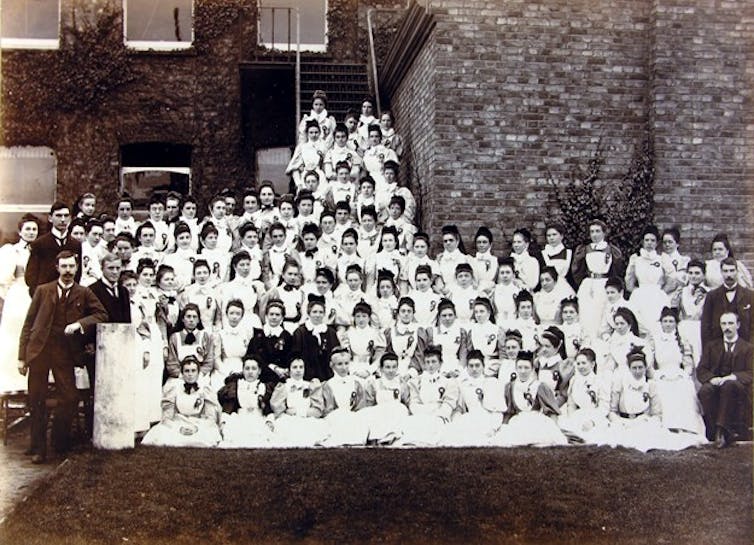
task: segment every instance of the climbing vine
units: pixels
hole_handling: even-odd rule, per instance
[[[610,241],[617,246],[627,255],[636,250],[639,244],[642,230],[654,219],[654,151],[651,138],[648,134],[632,159],[628,172],[617,183],[607,183],[602,178],[602,170],[605,160],[605,150],[600,142],[583,173],[572,173],[569,181],[558,181],[550,173],[549,178],[552,189],[552,195],[557,206],[556,214],[564,229],[564,237],[566,246],[575,247],[584,242],[588,232],[588,224],[594,218],[600,218],[608,225]]]
[[[60,49],[50,67],[50,72],[45,79],[49,93],[53,99],[47,103],[52,107],[64,111],[88,112],[97,109],[107,97],[136,78],[132,60],[123,44],[122,13],[112,2],[106,2],[82,12],[80,3],[75,5],[70,23],[62,25]]]

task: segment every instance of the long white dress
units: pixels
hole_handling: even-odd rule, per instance
[[[162,383],[165,364],[164,355],[166,344],[163,340],[156,318],[157,295],[155,288],[144,288],[139,286],[131,304],[131,311],[132,323],[136,326],[137,344],[139,348],[137,356],[137,381],[139,394],[139,402],[135,404],[135,417],[136,431],[148,429],[150,423],[159,421],[162,413],[161,404],[163,397],[163,387]]]
[[[372,379],[366,384],[366,389],[370,391],[369,397],[374,399],[376,404],[362,409],[359,414],[367,424],[369,429],[368,440],[380,443],[390,443],[402,437],[404,423],[409,414],[408,406],[409,398],[408,384],[397,378],[390,380],[382,377],[377,379]]]
[[[650,329],[658,321],[663,307],[670,305],[670,298],[662,289],[666,274],[661,257],[655,252],[648,252],[642,248],[639,255],[631,255],[627,272],[627,278],[633,275],[638,285],[631,294],[629,301],[639,323],[646,329]]]
[[[253,336],[253,330],[245,328],[240,324],[233,328],[229,324],[217,332],[215,338],[215,368],[212,372],[211,377],[211,383],[214,390],[217,391],[224,386],[226,378],[233,373],[241,373],[243,368],[243,357],[246,353],[249,343]]]
[[[705,429],[693,380],[689,372],[682,367],[683,357],[683,352],[674,333],[657,332],[654,337],[655,360],[657,369],[654,373],[654,377],[658,395],[662,409],[662,423],[666,428],[683,430],[700,435],[700,438],[704,438]]]
[[[29,256],[28,246],[26,242],[22,241],[15,244],[7,244],[0,248],[0,293],[4,300],[0,322],[0,392],[17,391],[27,391],[27,377],[19,373],[17,365],[18,357],[19,338],[31,300],[28,289],[24,280],[24,275]]]
[[[298,448],[313,447],[327,438],[329,431],[324,419],[307,416],[309,410],[311,406],[311,394],[320,385],[313,385],[308,381],[289,378],[286,382],[278,384],[273,392],[270,404],[277,417],[274,423],[274,432],[270,440],[270,445],[280,448]]]
[[[259,402],[260,396],[264,396],[266,391],[266,385],[259,380],[249,381],[241,377],[237,383],[237,399],[240,406],[237,412],[221,415],[223,440],[220,444],[220,448],[263,448],[268,447],[272,436],[272,430],[266,423],[275,419],[271,416],[266,418]]]
[[[474,378],[467,375],[459,381],[460,396],[457,411],[453,414],[451,422],[444,428],[442,444],[455,447],[474,446],[485,446],[489,444],[490,438],[502,427],[503,413],[506,407],[503,385],[495,378],[482,376]]]
[[[200,388],[187,394],[183,380],[177,379],[172,379],[164,386],[163,413],[162,421],[150,429],[142,441],[142,445],[186,447],[212,447],[217,445],[221,438],[217,420],[219,410],[214,392],[207,388]],[[182,432],[181,427],[194,432],[187,435]]]

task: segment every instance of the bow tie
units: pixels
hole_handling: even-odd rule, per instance
[[[198,391],[198,384],[196,383],[184,383],[184,390],[186,394],[190,394],[194,391]]]
[[[172,304],[176,302],[176,297],[174,296],[167,296],[167,300],[168,304]]]
[[[310,258],[314,256],[318,251],[318,248],[313,248],[315,249],[305,250],[305,256]]]
[[[272,205],[263,205],[261,206],[261,210],[265,211],[268,210],[272,210],[274,207],[274,205],[270,204]]]
[[[185,339],[184,344],[190,345],[195,343],[197,339],[196,338],[195,334],[192,332],[188,332]]]
[[[283,287],[284,291],[290,292],[297,288],[295,288],[295,286],[287,284],[284,284]]]

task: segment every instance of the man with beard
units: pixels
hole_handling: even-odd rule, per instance
[[[97,323],[107,321],[107,313],[101,303],[90,289],[76,284],[75,279],[78,269],[77,255],[72,251],[64,250],[57,254],[56,267],[58,274],[57,280],[37,286],[23,326],[19,343],[19,372],[25,376],[28,370],[28,392],[31,417],[31,446],[32,462],[36,464],[44,463],[47,455],[47,417],[45,400],[48,387],[48,376],[51,369],[54,376],[59,402],[55,409],[52,441],[57,452],[64,455],[70,448],[70,432],[78,400],[74,376],[74,365],[83,358],[86,329]]]

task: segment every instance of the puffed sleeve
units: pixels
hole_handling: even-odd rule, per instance
[[[172,380],[169,379],[163,387],[163,391],[161,403],[162,413],[162,422],[173,420],[176,414],[176,399],[179,387],[182,387],[182,381],[176,379]]]
[[[275,416],[278,416],[286,411],[287,407],[287,395],[288,391],[286,385],[280,381],[276,386],[272,392],[270,400],[270,407]]]
[[[547,384],[541,383],[540,384],[537,391],[537,396],[540,406],[541,412],[547,416],[555,415],[559,415],[560,411],[558,405],[555,395],[551,388]]]
[[[648,381],[649,393],[649,412],[650,416],[661,418],[662,416],[662,411],[661,402],[657,392],[656,383],[652,380]]]
[[[201,418],[204,419],[209,420],[217,424],[219,421],[221,410],[215,394],[213,390],[209,386],[205,386],[203,390],[204,402],[201,414]]]
[[[634,254],[630,256],[628,265],[625,276],[625,284],[627,292],[632,292],[637,286],[637,281],[635,273],[636,260],[637,256]]]
[[[175,332],[170,337],[168,343],[168,348],[167,359],[165,365],[168,375],[174,378],[178,378],[179,374],[180,364],[177,353],[177,343],[180,332]]]
[[[446,388],[442,398],[442,403],[437,415],[449,421],[451,415],[455,410],[459,403],[460,395],[460,390],[457,381],[453,379],[447,381],[445,388]]]
[[[311,405],[309,409],[308,416],[319,418],[325,417],[328,413],[328,403],[326,399],[327,395],[325,391],[326,389],[329,393],[330,388],[325,382],[322,386],[314,390],[311,394]],[[328,397],[332,397],[330,393]]]
[[[586,254],[586,245],[579,245],[574,252],[571,266],[571,270],[574,282],[577,288],[586,276],[587,272],[586,262],[585,258]]]

